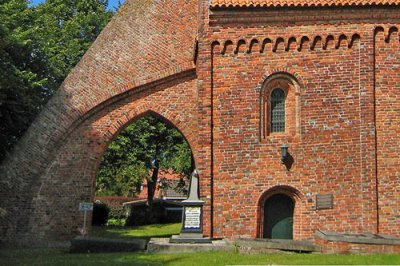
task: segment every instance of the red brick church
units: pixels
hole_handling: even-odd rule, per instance
[[[180,130],[191,146],[200,181],[200,198],[205,201],[203,217],[203,234],[212,237],[286,238],[335,245],[317,235],[321,233],[371,235],[377,237],[400,237],[400,0],[199,0],[143,0],[127,0],[28,131],[13,153],[2,165],[0,176],[0,239],[7,243],[53,245],[67,241],[76,235],[83,218],[78,209],[79,202],[92,200],[94,195],[94,181],[101,158],[108,145],[121,130],[136,119],[148,114],[160,116]]]

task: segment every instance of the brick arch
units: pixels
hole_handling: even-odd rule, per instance
[[[24,241],[43,244],[47,240],[54,243],[67,241],[78,234],[78,229],[83,223],[83,217],[77,210],[80,201],[93,201],[96,174],[102,158],[109,144],[124,128],[137,119],[147,114],[155,114],[179,130],[189,143],[195,160],[197,162],[197,129],[196,102],[196,80],[194,75],[189,75],[177,81],[148,88],[139,93],[129,94],[117,101],[111,100],[106,104],[98,106],[95,112],[85,118],[63,141],[54,154],[54,158],[50,162],[44,174],[32,184],[31,192],[32,196],[32,202],[30,218],[27,227]]]
[[[119,117],[114,119],[111,124],[109,124],[107,129],[100,129],[96,129],[96,127],[92,127],[91,130],[95,130],[104,131],[100,134],[104,134],[106,130],[108,134],[105,136],[107,136],[103,141],[105,145],[102,145],[102,150],[97,154],[98,162],[93,165],[94,169],[92,170],[97,171],[102,158],[109,145],[120,133],[120,132],[140,118],[150,115],[160,118],[166,123],[172,126],[180,132],[189,145],[196,165],[197,159],[197,149],[196,151],[197,143],[197,139],[196,132],[192,131],[190,126],[191,125],[179,118],[179,114],[175,111],[168,110],[168,107],[162,106],[157,106],[146,104],[138,106],[130,112]],[[91,141],[95,141],[94,137]]]
[[[90,182],[80,182],[93,174],[93,164],[106,144],[105,139],[109,138],[111,133],[96,131],[94,126],[100,127],[98,114],[115,109],[119,103],[129,98],[135,103],[140,99],[153,99],[153,103],[162,102],[171,109],[175,108],[172,103],[182,107],[181,103],[191,104],[189,110],[172,112],[166,111],[162,114],[175,124],[195,147],[196,138],[187,136],[189,128],[184,129],[186,124],[190,124],[190,130],[196,131],[197,122],[192,107],[196,98],[195,81],[195,66],[193,62],[193,46],[197,32],[197,22],[198,6],[197,1],[176,0],[170,2],[152,0],[148,1],[126,1],[102,32],[78,64],[71,72],[16,147],[12,154],[0,166],[0,213],[6,213],[0,217],[0,239],[6,243],[26,245],[36,244],[41,246],[71,238],[71,219],[64,224],[53,221],[59,216],[57,209],[76,210],[75,199],[70,204],[60,199],[68,199],[69,194],[80,195],[78,200],[86,200],[90,190]],[[187,91],[182,90],[176,95],[173,90],[182,85]],[[116,117],[109,117],[108,125]],[[121,127],[118,123],[111,127]],[[124,120],[119,116],[120,123]],[[73,214],[76,219],[81,218]],[[191,76],[189,80],[185,76]]]
[[[295,72],[290,68],[283,68],[272,69],[269,71],[265,72],[258,84],[257,87],[261,90],[265,84],[274,79],[280,77],[288,80],[293,83],[297,83],[298,85],[296,93],[302,93],[306,86],[307,85],[305,80],[303,80],[302,76]]]
[[[300,235],[302,223],[302,212],[304,197],[300,191],[295,188],[291,186],[285,185],[278,185],[270,188],[264,191],[260,196],[258,200],[257,209],[257,227],[256,229],[258,238],[262,238],[263,234],[264,214],[264,207],[265,203],[271,196],[279,194],[283,194],[291,198],[295,204],[293,217],[294,221],[293,228],[293,239],[301,239],[301,235]]]
[[[106,128],[99,129],[95,127],[91,127],[87,124],[82,126],[88,130],[102,131],[101,134],[108,131],[107,137],[103,139],[104,145],[101,145],[101,149],[94,149],[90,148],[88,149],[94,153],[89,155],[97,159],[92,161],[87,170],[90,174],[87,178],[87,184],[91,184],[92,189],[91,189],[90,194],[83,195],[90,202],[94,202],[96,180],[97,174],[103,157],[109,145],[114,139],[118,137],[121,131],[139,119],[151,115],[160,118],[166,123],[172,126],[180,132],[189,145],[194,162],[194,165],[197,165],[197,151],[196,147],[197,141],[196,136],[196,132],[192,131],[190,125],[193,123],[188,123],[180,118],[178,112],[169,110],[168,106],[162,105],[153,105],[146,103],[133,107],[130,112],[114,118],[111,124]],[[92,137],[89,142],[97,141],[95,135],[91,135]],[[76,226],[71,230],[76,233]]]

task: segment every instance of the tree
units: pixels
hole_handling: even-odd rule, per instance
[[[47,93],[44,87],[47,81],[46,76],[46,64],[36,38],[33,25],[34,21],[34,13],[29,9],[25,0],[7,0],[1,2],[0,7],[0,122],[0,162],[4,159],[8,151],[12,148],[28,127],[41,108],[47,97]]]
[[[60,85],[70,71],[78,62],[112,17],[113,12],[107,10],[108,0],[48,0],[35,8],[36,17],[35,24],[35,33],[38,37],[41,47],[45,53],[49,69],[48,82],[46,84],[50,91],[55,91]]]
[[[141,185],[145,177],[147,179],[148,191],[148,205],[151,207],[159,174],[161,169],[169,169],[188,177],[193,170],[193,163],[191,150],[188,144],[182,135],[176,128],[165,122],[160,118],[153,116],[147,116],[139,119],[124,130],[120,134],[109,146],[104,156],[99,169],[97,177],[96,188],[98,195],[106,195],[127,196],[131,189]]]
[[[109,20],[113,13],[107,10],[107,0],[48,0],[37,7],[28,7],[28,0],[3,0],[0,4],[0,122],[0,162],[3,160],[32,122],[44,105],[57,89],[70,71],[75,66]]]

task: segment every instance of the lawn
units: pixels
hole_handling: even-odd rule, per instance
[[[173,235],[176,235],[180,233],[181,223],[176,223],[172,224],[157,224],[141,226],[130,227],[106,226],[93,226],[92,229],[91,236],[109,238],[121,238],[125,239],[134,238],[142,238],[161,237],[165,237],[167,238]]]
[[[400,261],[400,254],[396,255],[336,255],[296,254],[292,253],[284,254],[244,255],[231,252],[208,252],[188,254],[147,254],[142,252],[134,253],[87,254],[69,254],[67,250],[53,249],[34,249],[30,250],[0,250],[0,265],[105,265],[186,265],[205,265],[209,266],[214,265],[228,265],[247,264],[259,265],[274,264],[299,264],[330,265],[339,264],[343,265],[352,264],[387,264],[398,264]]]
[[[297,264],[332,265],[365,264],[363,265],[392,264],[398,264],[400,261],[400,254],[394,255],[337,255],[303,254],[287,253],[283,254],[247,255],[239,254],[232,252],[207,252],[187,254],[149,254],[142,252],[131,253],[75,254],[70,254],[67,249],[4,249],[0,251],[0,265],[112,265],[181,265],[188,266],[205,265],[209,266],[218,265],[244,265],[289,264],[293,265]],[[127,239],[134,238],[167,237],[180,232],[181,223],[177,224],[152,225],[133,227],[94,227],[92,231],[92,236]]]

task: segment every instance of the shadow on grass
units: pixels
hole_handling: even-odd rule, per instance
[[[167,238],[173,236],[171,235],[179,234],[181,225],[179,222],[174,224],[158,224],[139,226],[130,227],[116,226],[93,226],[90,236],[97,237],[119,239],[139,239],[162,238]]]
[[[189,256],[184,254],[177,255],[173,254],[168,257],[151,256],[143,254],[138,253],[134,255],[130,255],[122,256],[116,260],[114,261],[119,264],[141,265],[179,265],[186,264],[185,261],[189,260]]]
[[[70,254],[68,250],[58,249],[9,249],[5,250],[0,250],[0,265],[124,265],[122,264],[131,265],[176,265],[187,259],[187,255],[163,257],[151,256],[143,252],[125,253],[97,253],[93,254],[89,253],[85,254]]]

